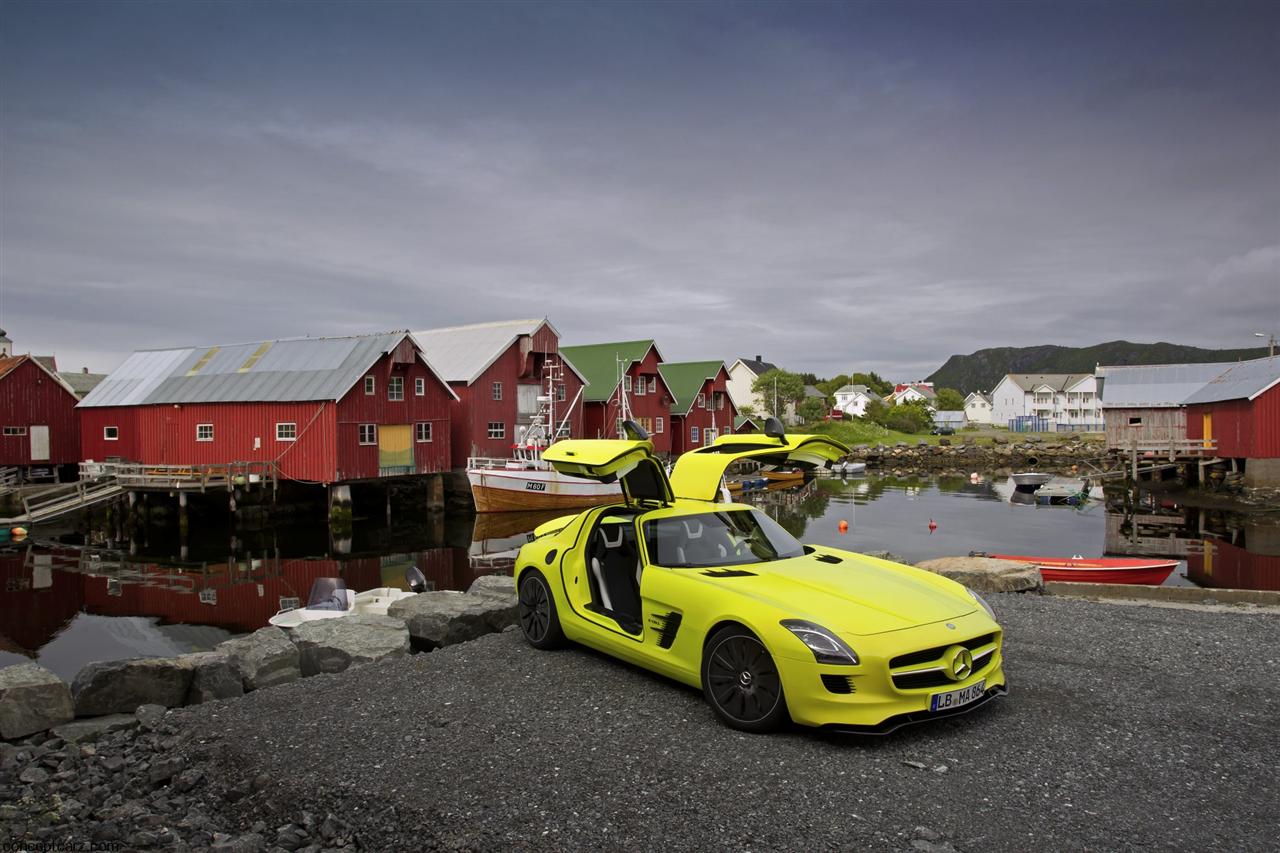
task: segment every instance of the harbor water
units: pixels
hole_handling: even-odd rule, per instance
[[[390,527],[378,520],[357,520],[348,535],[335,540],[325,523],[295,521],[232,536],[224,524],[192,524],[183,547],[176,525],[148,527],[137,541],[112,541],[91,530],[36,531],[33,543],[0,548],[0,667],[35,660],[68,680],[87,662],[205,650],[230,637],[258,629],[281,608],[303,602],[317,577],[341,576],[352,590],[404,585],[405,569],[416,565],[434,589],[465,589],[480,575],[511,572],[516,552],[537,525],[560,512],[401,519]],[[765,491],[747,497],[803,541],[862,552],[888,551],[910,562],[977,551],[1055,556],[1132,555],[1180,559],[1166,584],[1280,590],[1280,528],[1273,522],[1258,522],[1148,498],[1132,503],[1114,495],[1075,506],[1011,503],[1005,480],[927,477],[819,478],[797,490]]]

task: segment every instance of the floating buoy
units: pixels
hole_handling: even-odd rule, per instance
[[[838,523],[838,529],[841,534],[847,533],[849,525],[847,520],[841,519]]]
[[[24,538],[28,532],[24,527],[15,527],[11,529],[11,534],[13,538],[18,539]]]
[[[929,520],[928,527],[930,533],[934,532],[938,526],[936,522],[932,518]]]

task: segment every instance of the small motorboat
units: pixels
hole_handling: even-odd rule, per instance
[[[857,462],[849,460],[845,460],[831,465],[830,470],[835,474],[846,476],[865,473],[867,467],[865,462]]]
[[[305,608],[283,608],[268,620],[270,624],[282,628],[293,628],[307,622],[361,614],[387,615],[388,609],[393,602],[419,594],[428,588],[425,576],[415,567],[410,566],[406,573],[406,580],[409,591],[393,587],[382,587],[356,593],[349,589],[341,577],[322,577],[314,579]]]
[[[1038,567],[1044,580],[1049,581],[1124,584],[1160,585],[1170,576],[1178,561],[1123,558],[1086,558],[1079,556],[1063,558],[971,552],[971,556],[983,556],[1032,564]]]
[[[804,471],[800,470],[766,470],[760,472],[760,476],[772,483],[786,482],[791,483],[799,483],[804,481],[805,477]]]
[[[1012,479],[1016,487],[1033,490],[1046,484],[1052,480],[1054,475],[1050,473],[1028,472],[1019,472],[1012,474]]]

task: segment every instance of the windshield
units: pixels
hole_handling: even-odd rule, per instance
[[[330,577],[321,577],[315,579],[311,588],[306,609],[311,610],[332,610],[343,611],[349,609],[350,602],[346,585],[342,578]]]
[[[751,564],[803,556],[803,546],[773,520],[758,510],[744,509],[658,519],[644,523],[646,544],[650,561],[657,565],[672,568],[699,568]]]

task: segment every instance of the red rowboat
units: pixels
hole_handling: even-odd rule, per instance
[[[1044,581],[1161,585],[1177,565],[1177,561],[1118,558],[1088,558],[1074,557],[1069,559],[1018,555],[988,554],[990,558],[1010,560],[1038,565]]]

